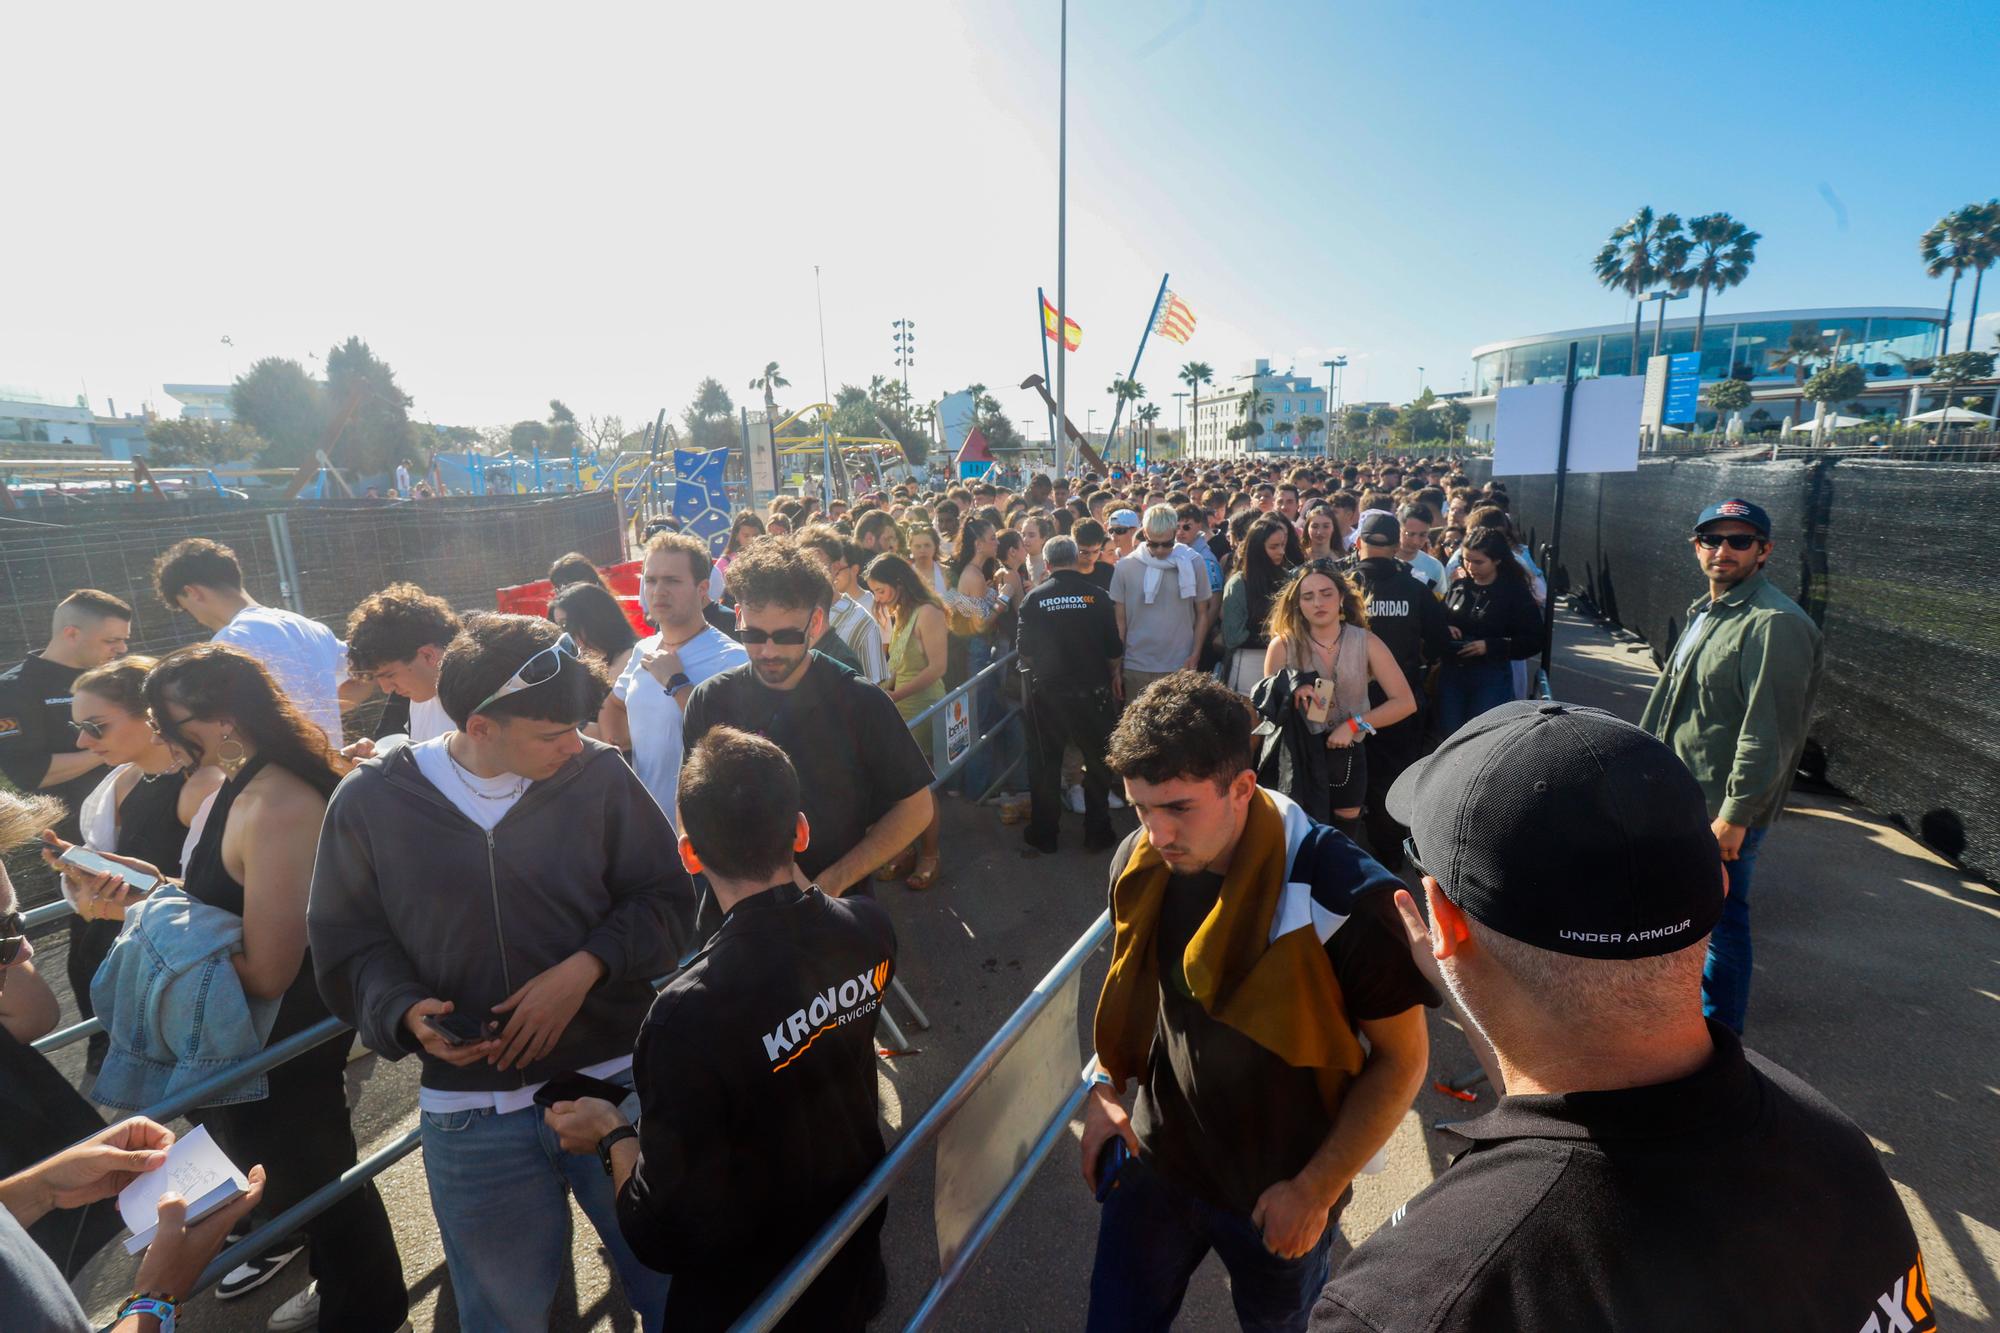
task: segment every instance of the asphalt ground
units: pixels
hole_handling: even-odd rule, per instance
[[[2000,895],[1958,874],[1878,816],[1835,797],[1799,793],[1764,846],[1756,879],[1756,972],[1747,1043],[1812,1082],[1870,1133],[1915,1222],[1942,1320],[1955,1329],[2000,1326],[2000,960]],[[1019,856],[1018,829],[1002,826],[992,811],[944,800],[945,876],[924,895],[893,884],[879,894],[899,926],[902,977],[931,1014],[933,1028],[908,1034],[920,1053],[881,1061],[882,1112],[890,1141],[925,1109],[1104,906],[1107,857],[1080,851],[1080,817],[1065,816],[1063,852],[1030,860]],[[1073,1125],[940,1313],[941,1328],[1045,1331],[1081,1326],[1095,1238],[1096,1207],[1078,1172]],[[1447,1165],[1452,1141],[1427,1127],[1491,1107],[1492,1094],[1469,1106],[1427,1088],[1391,1140],[1384,1171],[1357,1181],[1335,1254],[1360,1241]],[[418,1330],[459,1328],[418,1153],[379,1179],[396,1230]],[[1555,695],[1635,718],[1653,676],[1650,656],[1568,616],[1559,623]],[[881,1328],[903,1324],[938,1272],[930,1154],[893,1191],[884,1244],[893,1286]],[[557,1295],[552,1329],[635,1329],[589,1224],[577,1213],[572,1237],[575,1281]],[[364,1155],[413,1124],[416,1066],[365,1057],[349,1067]],[[271,1311],[307,1281],[297,1261],[261,1290],[227,1304],[199,1296],[185,1311],[190,1329],[260,1330]],[[1234,1327],[1224,1272],[1212,1257],[1194,1276],[1178,1323],[1193,1330]],[[134,1264],[112,1245],[78,1281],[92,1315],[107,1319],[128,1288]],[[1477,1067],[1447,1012],[1431,1014],[1432,1076],[1456,1078]],[[1106,961],[1101,949],[1082,973],[1077,1058],[1085,1058],[1089,1017]],[[41,957],[61,992],[60,945],[53,936]],[[81,1046],[58,1054],[65,1072],[81,1077]]]

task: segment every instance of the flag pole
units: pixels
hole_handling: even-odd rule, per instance
[[[1057,428],[1054,438],[1055,481],[1061,482],[1066,475],[1066,441],[1060,424],[1066,422],[1066,373],[1067,343],[1064,335],[1067,327],[1066,306],[1066,168],[1067,0],[1060,0],[1059,118],[1058,219],[1058,270],[1056,375],[1055,379]]]
[[[1038,286],[1037,293],[1038,302],[1037,317],[1039,338],[1044,365],[1043,383],[1052,383],[1049,360],[1047,321],[1046,308],[1048,303],[1043,289]],[[1057,440],[1057,428],[1052,410],[1048,417],[1051,445],[1055,448]],[[1063,330],[1059,325],[1056,336],[1061,337]]]
[[[1130,380],[1136,380],[1137,371],[1149,336],[1156,321],[1166,292],[1169,274],[1163,274],[1162,282],[1146,321],[1131,370],[1126,378]],[[1111,442],[1115,437],[1118,424],[1126,400],[1121,396],[1116,402],[1112,424],[1106,440],[1107,453],[1111,448]]]

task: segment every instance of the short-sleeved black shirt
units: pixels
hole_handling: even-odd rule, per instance
[[[727,725],[767,737],[785,751],[798,773],[802,805],[811,827],[811,846],[796,859],[802,871],[811,879],[852,849],[896,803],[929,786],[933,776],[925,756],[886,692],[815,650],[810,666],[793,690],[773,690],[761,682],[752,664],[744,663],[700,682],[688,699],[683,727],[684,744],[689,751],[712,726]]]
[[[1162,996],[1147,1071],[1135,1103],[1132,1119],[1146,1158],[1165,1177],[1214,1205],[1248,1216],[1265,1188],[1298,1174],[1333,1129],[1312,1070],[1296,1067],[1208,1013],[1188,990],[1182,966],[1187,944],[1210,910],[1224,881],[1220,874],[1200,873],[1170,877],[1155,936]],[[1414,963],[1389,890],[1367,891],[1325,945],[1351,1022],[1386,1018],[1438,999]],[[1136,830],[1113,857],[1112,883],[1130,858]]]
[[[1472,1146],[1345,1261],[1313,1307],[1312,1333],[1460,1330],[1933,1329],[1937,1327],[1913,1229],[1872,1143],[1840,1111],[1791,1073],[1744,1051],[1735,1035],[1711,1021],[1714,1055],[1702,1070],[1672,1083],[1623,1090],[1507,1097],[1490,1113],[1456,1128]]]
[[[52,756],[78,751],[70,725],[73,684],[81,672],[33,654],[0,674],[0,769],[19,790],[30,794],[42,791],[63,801],[69,812],[56,831],[67,840],[77,840],[77,813],[82,802],[106,776],[104,767],[94,766],[75,779],[44,789],[40,784],[48,772]]]
[[[1123,655],[1123,646],[1117,628],[1115,608],[1108,593],[1073,568],[1058,569],[1026,595],[1020,613],[1019,648],[1030,663],[1036,684],[1089,688],[1109,686],[1108,662]]]
[[[1111,584],[1115,562],[1101,556],[1092,568],[1081,576],[1108,592]]]

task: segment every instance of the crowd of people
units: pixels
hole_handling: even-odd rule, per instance
[[[57,608],[48,646],[0,678],[0,768],[25,796],[0,796],[9,845],[37,838],[74,911],[66,968],[77,1007],[106,1020],[89,1056],[91,1102],[137,1112],[332,1016],[383,1059],[417,1059],[424,1172],[461,1322],[468,1329],[542,1329],[570,1261],[569,1200],[580,1206],[644,1329],[727,1328],[882,1158],[874,1029],[898,968],[896,933],[874,885],[936,886],[946,861],[937,789],[996,803],[1031,857],[1057,854],[1065,810],[1081,816],[1081,848],[1108,856],[1113,955],[1093,1024],[1097,1076],[1082,1125],[1082,1175],[1103,1206],[1082,1323],[1099,1330],[1167,1328],[1202,1257],[1220,1255],[1245,1329],[1710,1326],[1777,1294],[1803,1325],[1865,1326],[1879,1306],[1930,1327],[1915,1237],[1865,1137],[1799,1080],[1741,1049],[1750,983],[1749,870],[1795,772],[1820,664],[1819,631],[1762,576],[1774,535],[1757,506],[1724,499],[1696,518],[1690,544],[1707,583],[1639,727],[1549,699],[1533,663],[1546,650],[1549,590],[1496,482],[1474,487],[1451,457],[1360,463],[1182,463],[1091,478],[896,486],[846,501],[791,496],[738,516],[717,550],[664,519],[642,533],[642,637],[589,559],[559,556],[547,618],[460,611],[409,583],[383,588],[353,609],[344,633],[254,600],[228,547],[190,538],[159,557],[152,594],[214,636],[155,659],[129,656],[130,604],[82,589]],[[0,1212],[0,1301],[51,1328],[87,1328],[63,1284],[115,1229],[102,1204],[173,1141],[143,1115],[110,1126],[27,1045],[60,1020],[0,876],[0,1049],[11,1094]],[[189,1113],[256,1182],[226,1213],[187,1226],[169,1205],[118,1329],[164,1329],[225,1236],[285,1210],[357,1163],[340,1039],[322,1043]],[[1331,1239],[1353,1184],[1410,1108],[1430,1065],[1426,1008],[1450,1004],[1504,1100],[1465,1130],[1471,1151],[1334,1272]],[[364,1184],[225,1277],[217,1296],[242,1296],[303,1253],[313,1279],[269,1325],[372,1333],[406,1327],[410,1296],[383,1201]],[[785,1328],[860,1329],[887,1297],[878,1208],[805,1292]],[[940,702],[963,685],[971,737],[947,735]],[[1753,1202],[1786,1199],[1783,1227]]]

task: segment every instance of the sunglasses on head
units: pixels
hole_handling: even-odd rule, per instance
[[[102,740],[109,724],[93,720],[77,721],[72,720],[69,724],[72,730],[83,736],[96,740]]]
[[[564,633],[552,644],[536,652],[498,689],[488,696],[472,712],[479,713],[496,701],[515,693],[548,682],[560,674],[564,655],[574,660],[579,658],[578,646],[569,634]]]
[[[0,915],[0,967],[10,966],[17,960],[26,942],[24,920],[20,912],[15,911]]]
[[[1700,533],[1693,538],[1694,542],[1706,550],[1715,551],[1725,544],[1733,551],[1746,551],[1761,543],[1764,539],[1758,535],[1735,533],[1728,534]]]
[[[783,628],[772,630],[745,627],[738,630],[738,640],[745,645],[760,645],[768,642],[782,646],[803,646],[807,641],[807,631],[802,628]]]

